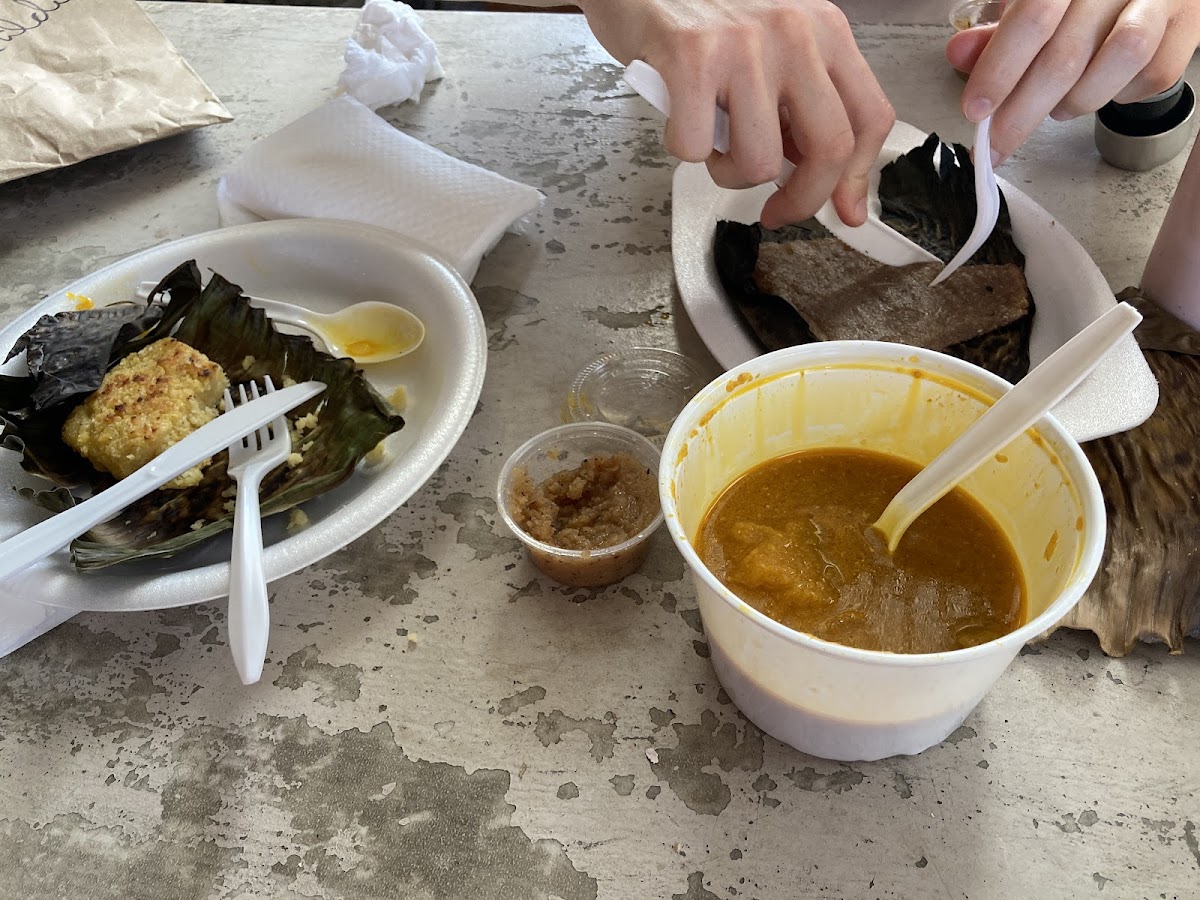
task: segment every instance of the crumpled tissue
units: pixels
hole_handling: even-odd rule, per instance
[[[341,92],[351,95],[373,110],[419,97],[426,82],[440,80],[444,75],[436,46],[425,32],[415,11],[406,4],[389,0],[369,0],[362,9],[359,21],[347,43],[344,55],[346,66],[337,84]]]

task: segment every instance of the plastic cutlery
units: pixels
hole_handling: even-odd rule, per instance
[[[990,132],[991,116],[977,123],[974,141],[974,182],[977,207],[976,221],[967,240],[950,262],[934,279],[930,286],[935,286],[945,280],[972,257],[976,251],[983,245],[994,229],[999,215],[999,192],[991,160]]]
[[[1117,344],[1138,325],[1143,318],[1131,305],[1122,302],[1091,323],[1059,348],[999,399],[961,435],[927,465],[896,494],[874,525],[885,537],[892,554],[913,521],[976,469],[1041,418],[1082,381]]]
[[[324,314],[281,301],[258,297],[247,297],[252,306],[261,309],[274,320],[297,326],[320,340],[331,355],[348,357],[362,364],[378,363],[398,358],[414,351],[423,342],[426,327],[417,316],[405,308],[387,302],[367,301],[348,306],[330,314]],[[156,282],[145,281],[139,284],[136,295],[141,299],[147,299],[156,286]]]
[[[230,568],[228,619],[230,649],[243,684],[254,684],[260,679],[267,649],[269,626],[269,609],[264,564],[259,489],[265,475],[287,460],[292,446],[289,426],[285,416],[281,416],[230,446],[227,473],[237,483]],[[260,397],[257,384],[251,383],[251,398],[247,397],[245,386],[239,386],[239,398],[236,404],[229,390],[225,391],[225,410],[230,411]],[[267,397],[276,391],[268,375],[264,380]]]
[[[877,202],[869,205],[868,218],[862,226],[853,227],[842,222],[831,202],[826,202],[815,215],[816,219],[838,238],[861,253],[886,265],[898,266],[926,262],[941,262],[938,257],[885,224],[878,218]],[[625,82],[665,116],[670,116],[670,98],[664,81],[658,71],[642,60],[634,60],[627,68],[624,75]],[[718,152],[727,153],[730,146],[728,113],[719,107],[716,111],[713,146]],[[783,168],[775,182],[782,187],[796,170],[794,164],[784,158]]]
[[[0,543],[0,581],[16,574],[65,547],[75,538],[116,515],[127,506],[289,410],[322,392],[326,388],[322,382],[310,381],[289,387],[222,414],[171,447],[127,477],[83,502],[35,525]]]

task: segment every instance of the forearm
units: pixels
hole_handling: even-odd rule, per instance
[[[573,6],[579,7],[583,4],[579,2],[565,2],[565,0],[496,0],[494,1],[504,5],[530,7],[550,7]]]

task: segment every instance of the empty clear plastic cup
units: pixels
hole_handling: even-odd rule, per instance
[[[578,372],[572,381],[563,408],[563,422],[606,422],[626,427],[649,437],[661,437],[667,432],[681,409],[709,379],[692,360],[677,352],[655,348],[627,348],[606,353],[596,358]]]

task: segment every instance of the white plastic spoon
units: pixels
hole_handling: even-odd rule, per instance
[[[977,214],[973,228],[965,243],[954,257],[933,280],[929,286],[934,287],[946,279],[971,258],[974,253],[982,246],[994,229],[999,215],[999,192],[991,161],[990,131],[991,117],[988,116],[977,124],[974,141],[974,183],[977,206]]]
[[[1096,366],[1142,319],[1141,313],[1123,301],[1094,321],[1060,347],[992,405],[989,409],[898,492],[873,526],[883,533],[892,554],[913,521],[972,472],[1036,422],[1082,381]]]
[[[878,216],[878,202],[869,205],[868,217],[864,225],[855,227],[842,222],[831,202],[827,201],[815,215],[816,219],[832,233],[853,249],[885,265],[898,266],[926,262],[940,262],[938,257],[885,224]],[[658,71],[642,60],[634,60],[627,68],[624,75],[626,83],[658,110],[669,118],[670,114],[670,100],[665,83]],[[713,148],[722,153],[728,153],[730,146],[728,113],[719,107],[716,111]],[[795,170],[794,164],[784,158],[783,169],[774,182],[781,187],[786,183]]]
[[[275,320],[296,326],[317,337],[325,346],[331,355],[348,357],[362,364],[378,363],[398,358],[414,351],[423,341],[425,328],[421,320],[405,308],[389,303],[377,301],[362,302],[345,307],[332,314],[324,314],[280,301],[257,297],[247,297],[251,305],[262,310]],[[145,300],[158,283],[143,282],[138,287],[137,296]]]

